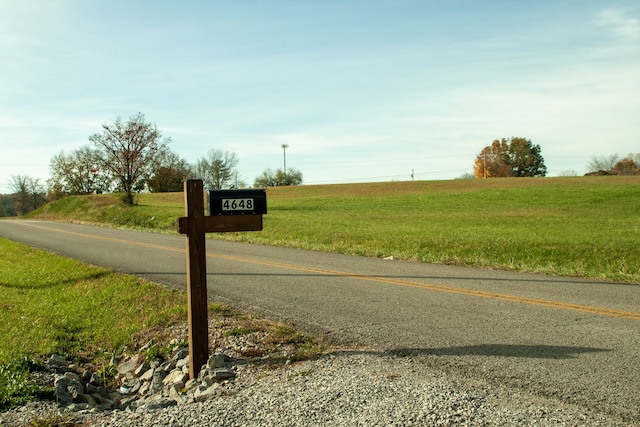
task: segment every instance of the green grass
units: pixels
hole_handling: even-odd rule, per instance
[[[134,335],[144,329],[186,320],[186,299],[184,294],[143,280],[88,265],[0,238],[0,324],[4,326],[0,331],[0,409],[18,405],[27,400],[41,396],[45,391],[29,381],[29,371],[34,369],[31,359],[56,354],[78,361],[104,358],[130,344]]]
[[[2,239],[0,243],[0,283],[0,324],[4,325],[0,342],[0,363],[37,353],[65,355],[93,354],[103,349],[114,349],[126,345],[136,331],[186,317],[186,299],[184,294],[137,278],[116,273],[21,245]]]
[[[576,276],[640,283],[640,177],[572,177],[568,178],[532,178],[378,183],[314,186],[278,187],[268,189],[268,213],[264,219],[264,231],[257,233],[235,233],[210,235],[214,238],[377,257],[392,256],[399,259]],[[75,210],[57,208],[58,203],[67,206],[72,203],[64,199],[49,206],[35,215],[44,218],[59,210],[61,217],[108,223],[119,226],[155,229],[159,231],[174,231],[176,218],[184,215],[182,193],[139,195],[139,206],[128,207],[118,202],[117,196],[89,196],[73,198],[78,206]]]

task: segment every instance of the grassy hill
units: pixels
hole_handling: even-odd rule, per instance
[[[351,254],[439,263],[528,271],[640,283],[640,177],[605,176],[601,177],[541,178],[400,182],[287,187],[268,188],[268,208],[263,232],[216,234],[214,238]],[[31,216],[37,218],[105,224],[174,233],[176,218],[184,215],[183,193],[164,194],[139,194],[137,206],[125,206],[116,195],[70,196],[45,206]]]

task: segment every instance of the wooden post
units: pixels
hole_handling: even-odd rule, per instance
[[[186,235],[186,247],[189,351],[190,358],[189,369],[190,378],[196,378],[208,358],[208,314],[205,233],[213,232],[259,231],[263,228],[262,214],[266,214],[266,190],[244,190],[240,195],[236,194],[237,199],[228,202],[235,206],[236,200],[244,209],[246,203],[252,207],[252,214],[245,215],[246,211],[241,209],[238,215],[220,215],[204,217],[204,189],[202,180],[189,180],[184,183],[186,217],[177,218],[177,229],[179,233]],[[228,193],[225,193],[229,197],[234,197]]]
[[[206,263],[205,228],[203,181],[199,180],[189,180],[184,183],[185,201],[185,212],[188,219],[186,229],[187,290],[188,312],[189,356],[190,354],[189,372],[190,378],[196,378],[208,358],[208,315]]]

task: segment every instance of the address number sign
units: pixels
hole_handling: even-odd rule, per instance
[[[253,211],[254,207],[254,199],[250,198],[244,199],[222,199],[222,211]]]
[[[261,215],[267,213],[266,202],[266,191],[263,189],[252,189],[248,190],[213,190],[209,191],[209,207],[210,215]]]

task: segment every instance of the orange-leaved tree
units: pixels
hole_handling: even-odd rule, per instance
[[[486,146],[476,158],[474,168],[474,175],[479,178],[502,177],[530,177],[545,176],[547,171],[544,159],[541,154],[541,149],[539,145],[535,145],[528,139],[517,137],[513,137],[508,139],[494,140],[490,146]]]

